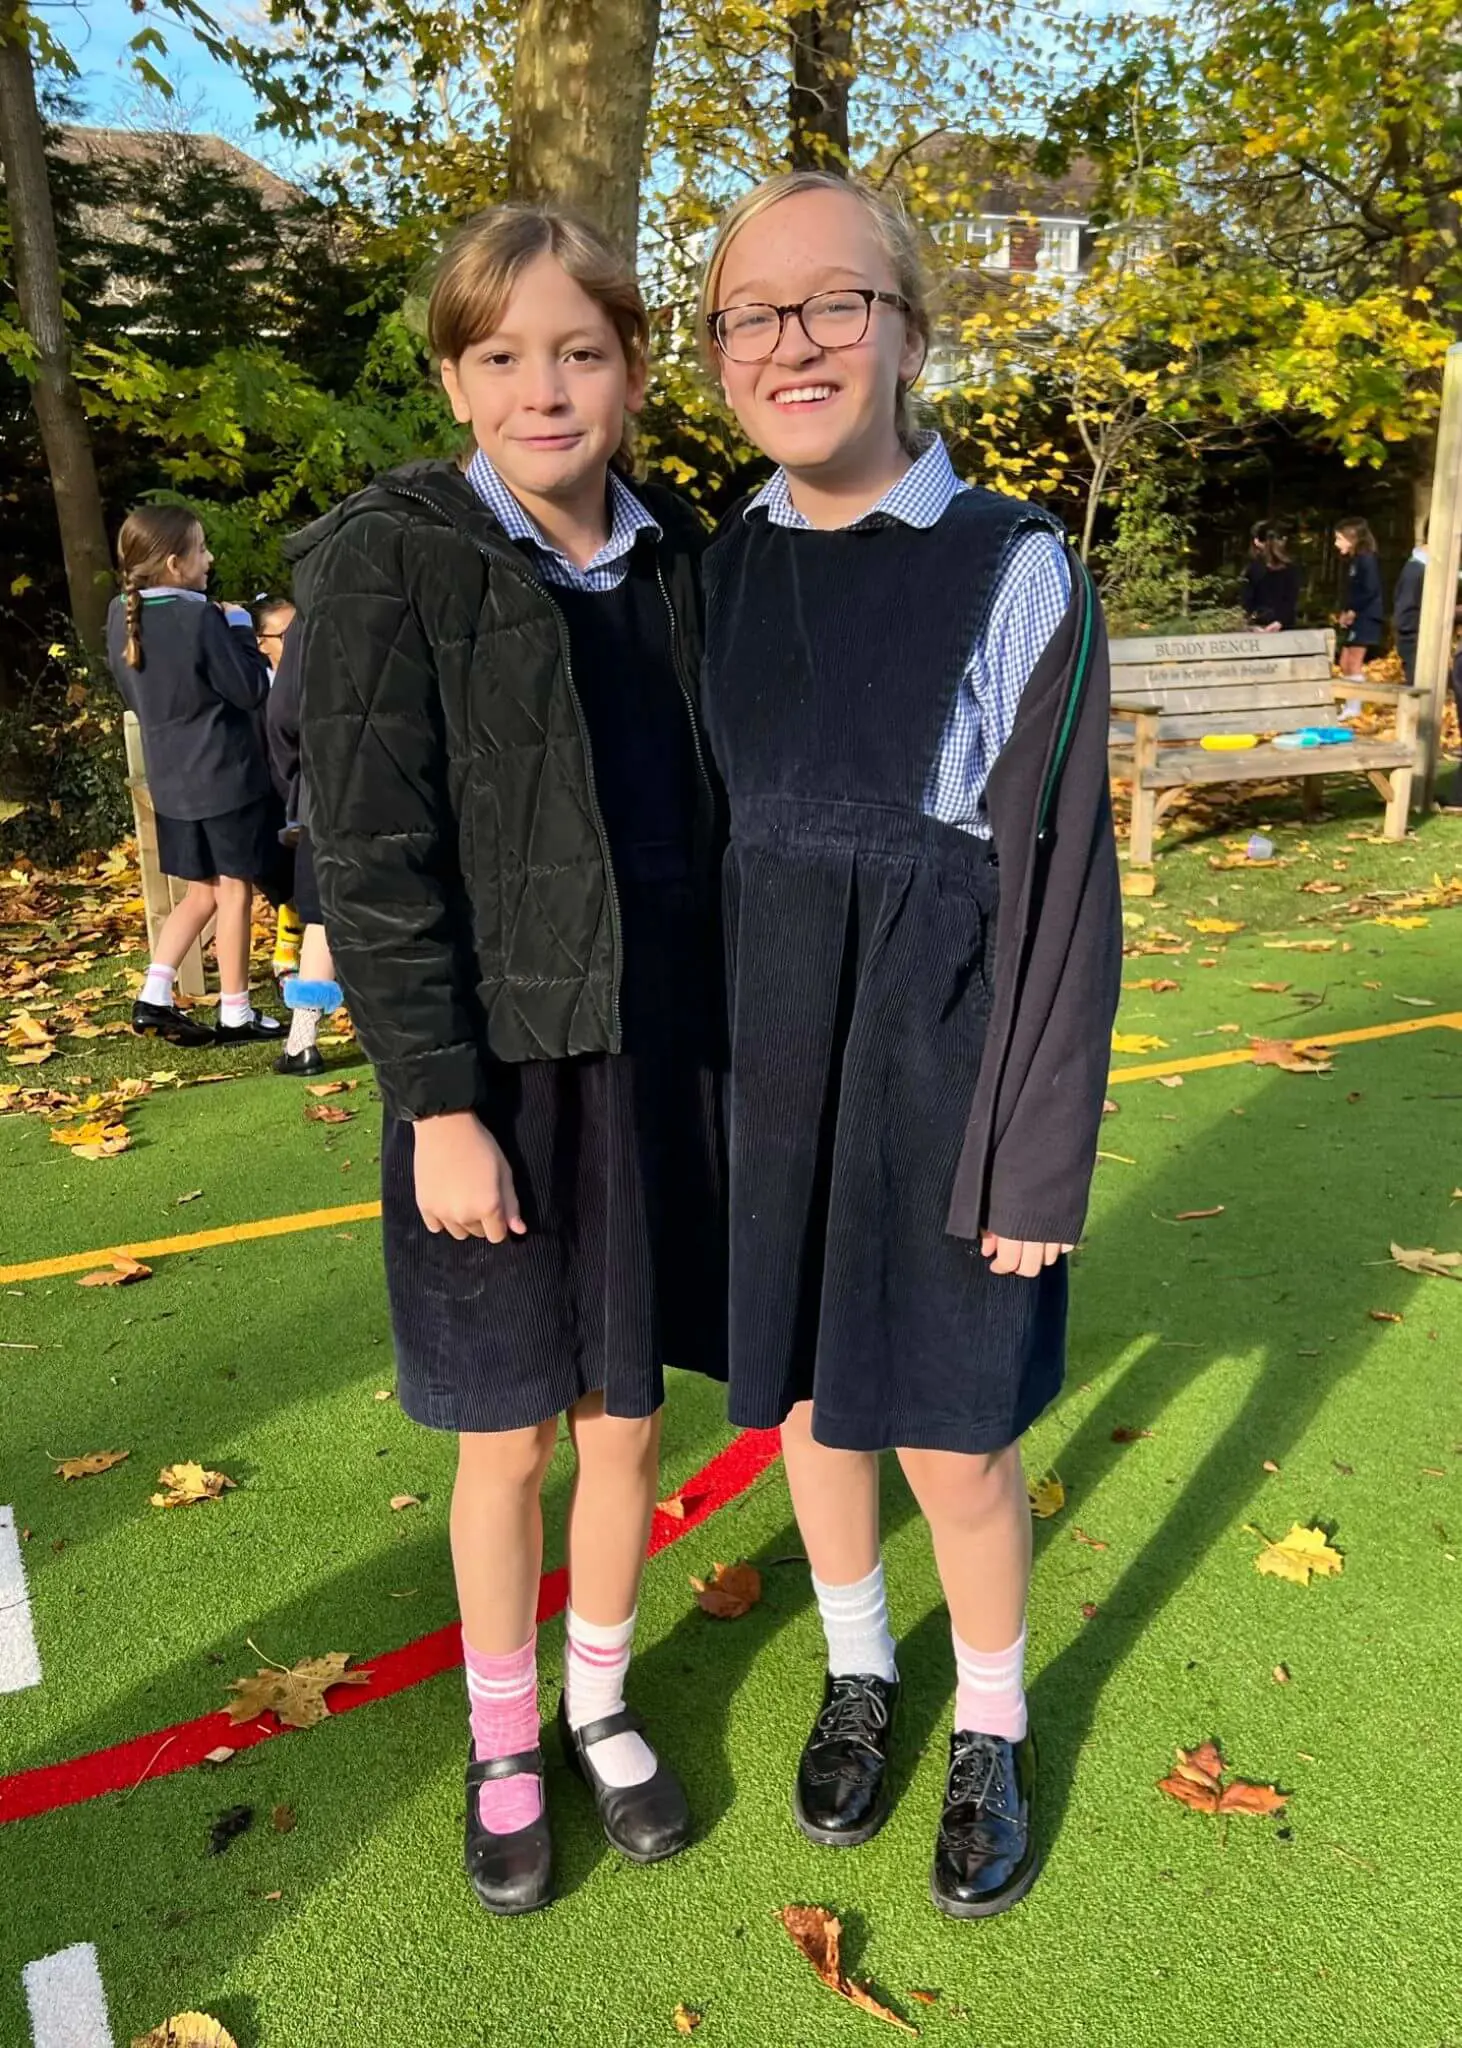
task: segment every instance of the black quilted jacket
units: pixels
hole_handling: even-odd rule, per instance
[[[544,586],[451,461],[422,461],[383,476],[292,540],[303,691],[303,767],[316,869],[337,974],[391,1114],[414,1119],[470,1108],[480,1098],[483,1060],[521,1061],[619,1049],[620,932],[615,891],[562,619]],[[664,531],[657,552],[689,713],[698,721],[701,615],[698,562],[707,537],[690,507],[664,489],[636,487]],[[708,896],[715,888],[715,801],[708,781],[699,794]]]

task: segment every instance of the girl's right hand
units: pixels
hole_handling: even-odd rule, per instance
[[[414,1167],[416,1202],[427,1229],[435,1234],[444,1231],[459,1240],[479,1236],[501,1244],[509,1234],[526,1235],[509,1162],[491,1134],[470,1110],[421,1120],[414,1125]]]

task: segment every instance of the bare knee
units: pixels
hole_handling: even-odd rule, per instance
[[[812,1433],[813,1404],[811,1400],[795,1403],[781,1425],[781,1437],[784,1445],[789,1443],[795,1448],[815,1442]]]
[[[191,904],[212,914],[216,911],[218,899],[217,889],[214,882],[206,880],[193,880],[188,885],[187,898]]]
[[[660,1414],[636,1418],[611,1416],[603,1412],[602,1397],[595,1397],[599,1405],[585,1414],[581,1406],[570,1417],[571,1430],[582,1473],[638,1474],[657,1463],[659,1450]]]
[[[904,1450],[899,1453],[901,1465],[923,1512],[930,1520],[975,1525],[1002,1511],[1013,1493],[1012,1465],[1019,1467],[1018,1449],[1014,1446],[995,1453],[961,1453],[932,1450]]]
[[[253,885],[251,881],[238,877],[220,876],[212,886],[215,891],[217,904],[232,907],[247,905],[252,896]]]
[[[458,1480],[501,1488],[506,1487],[534,1493],[540,1485],[553,1454],[556,1437],[556,1422],[550,1421],[530,1428],[484,1433],[463,1433],[459,1438]]]

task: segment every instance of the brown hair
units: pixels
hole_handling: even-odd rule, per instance
[[[802,170],[781,174],[759,184],[736,201],[719,223],[704,273],[698,309],[697,325],[706,366],[716,370],[716,352],[708,321],[714,312],[726,258],[736,236],[753,220],[782,201],[803,192],[830,191],[848,195],[867,211],[894,275],[897,291],[910,303],[907,325],[919,336],[927,353],[931,332],[930,289],[914,224],[897,192],[827,172]],[[913,429],[909,395],[911,385],[899,380],[895,403],[895,424],[901,442],[912,452]]]
[[[1266,521],[1260,521],[1252,527],[1251,538],[1253,544],[1262,548],[1266,567],[1276,569],[1289,565],[1288,539],[1282,529]]]
[[[557,207],[511,204],[492,208],[471,218],[455,233],[436,267],[427,308],[427,339],[437,360],[456,362],[472,345],[490,335],[501,319],[520,274],[540,255],[551,254],[582,290],[602,307],[616,329],[628,367],[634,369],[648,363],[649,317],[631,266],[599,229],[579,214]],[[633,461],[633,422],[628,413],[616,460],[628,469]]]
[[[1350,539],[1356,554],[1377,553],[1376,542],[1366,520],[1357,516],[1337,522],[1336,532]]]
[[[117,543],[118,570],[121,578],[127,630],[124,656],[129,666],[140,673],[143,667],[141,625],[143,589],[166,580],[169,560],[185,553],[202,531],[201,521],[189,508],[176,506],[144,506],[133,509],[124,522]]]

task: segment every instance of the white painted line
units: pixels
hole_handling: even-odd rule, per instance
[[[15,1692],[41,1683],[42,1673],[33,1627],[21,1551],[12,1506],[0,1506],[0,1694]]]
[[[21,1975],[30,2012],[33,2048],[114,2048],[95,1946],[81,1943],[28,1963]]]

